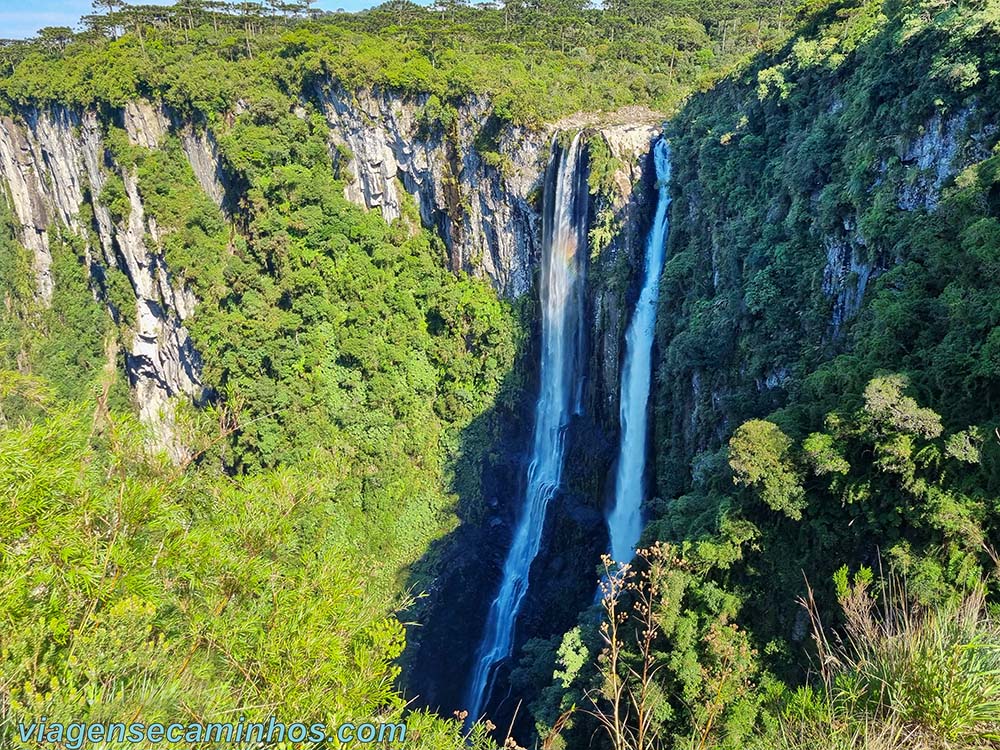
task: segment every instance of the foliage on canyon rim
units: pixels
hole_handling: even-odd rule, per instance
[[[360,14],[306,14],[302,3],[211,3],[188,0],[170,8],[112,2],[114,13],[86,16],[81,34],[64,28],[42,29],[34,41],[0,46],[0,88],[9,100],[24,102],[43,100],[82,106],[104,101],[119,106],[141,95],[161,99],[182,112],[216,119],[242,98],[254,98],[256,86],[276,84],[295,94],[320,81],[335,80],[348,90],[375,85],[401,94],[434,96],[434,121],[444,125],[457,103],[470,97],[489,97],[496,115],[505,122],[534,124],[573,112],[614,109],[631,104],[648,104],[660,109],[674,109],[685,95],[746,55],[782,38],[796,11],[789,2],[757,2],[752,9],[733,2],[652,4],[643,0],[615,0],[598,9],[581,0],[545,0],[474,6],[448,0],[430,8],[402,0],[395,0]]]

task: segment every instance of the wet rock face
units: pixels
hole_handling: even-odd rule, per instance
[[[532,567],[529,591],[516,627],[515,655],[528,638],[560,635],[575,623],[576,614],[592,601],[596,587],[595,567],[608,544],[602,508],[617,442],[619,369],[625,328],[637,294],[633,281],[641,282],[643,255],[653,169],[647,157],[658,128],[625,124],[592,130],[591,138],[602,138],[621,167],[612,175],[614,188],[609,195],[591,196],[590,216],[606,210],[613,219],[614,235],[605,245],[589,248],[586,305],[587,357],[584,372],[584,404],[569,426],[562,487],[549,507],[541,550]],[[462,524],[440,555],[440,574],[415,620],[423,623],[408,633],[404,684],[419,705],[450,712],[461,708],[471,664],[488,609],[498,587],[503,563],[523,500],[538,383],[538,370],[524,373],[530,384],[522,393],[516,414],[501,414],[499,434],[489,458],[477,468],[477,485],[482,488],[485,517]],[[517,696],[503,701],[494,718],[510,721]],[[524,357],[527,366],[537,368],[541,353],[529,350]],[[511,663],[500,667],[497,684],[506,684]],[[552,127],[571,130],[586,127],[587,123],[559,123]],[[538,330],[530,339],[537,346]],[[545,136],[546,152],[552,136]]]
[[[831,315],[831,330],[834,337],[839,335],[844,324],[855,316],[860,310],[869,282],[877,271],[876,265],[871,257],[865,240],[850,221],[844,221],[844,236],[836,237],[828,236],[823,239],[827,257],[822,284],[822,291],[833,299],[833,309]]]
[[[104,147],[102,131],[95,112],[78,113],[58,107],[45,110],[29,109],[0,121],[0,178],[7,185],[19,240],[32,255],[38,299],[48,305],[52,297],[50,234],[64,228],[86,239],[85,260],[94,278],[103,277],[102,268],[117,268],[127,276],[134,294],[134,325],[125,342],[126,374],[132,386],[140,418],[151,427],[154,445],[181,461],[186,454],[173,429],[176,396],[197,400],[201,394],[200,361],[182,321],[194,310],[195,300],[191,291],[173,279],[159,250],[160,233],[154,220],[146,215],[133,169],[115,163]],[[132,102],[123,110],[123,121],[131,143],[155,149],[172,125],[162,110],[145,102]],[[130,211],[117,222],[97,198],[113,173],[123,181]],[[86,202],[93,212],[93,227],[83,225],[79,215]],[[110,309],[116,320],[125,311]],[[98,239],[96,246],[91,244],[91,228]]]
[[[346,197],[392,221],[402,216],[407,193],[415,198],[422,223],[439,234],[447,246],[451,269],[489,280],[500,293],[511,298],[529,293],[540,253],[541,217],[537,198],[556,131],[589,128],[591,138],[601,138],[619,165],[611,176],[611,191],[591,198],[593,211],[610,217],[611,236],[599,247],[590,247],[588,267],[586,402],[571,431],[566,487],[553,506],[517,640],[562,633],[594,595],[594,565],[606,546],[602,500],[617,437],[619,371],[625,330],[641,275],[652,171],[646,157],[658,129],[642,125],[593,126],[585,122],[563,122],[537,132],[500,126],[484,101],[470,99],[447,129],[428,127],[419,121],[425,100],[401,98],[369,91],[353,94],[332,88],[322,92],[321,105],[330,128],[333,148],[332,166],[346,171]],[[54,293],[50,242],[64,229],[84,239],[85,261],[96,281],[115,268],[128,278],[134,310],[118,310],[106,299],[110,314],[122,324],[125,368],[140,418],[150,427],[154,443],[180,462],[188,455],[174,428],[177,403],[202,399],[201,361],[184,324],[198,305],[194,294],[170,272],[161,249],[166,230],[148,214],[134,168],[116,162],[106,146],[98,114],[57,108],[27,110],[0,120],[0,187],[10,200],[19,240],[32,254],[38,299],[48,305]],[[503,423],[494,458],[484,462],[478,480],[487,503],[486,518],[465,525],[441,557],[442,571],[430,593],[430,623],[412,634],[408,656],[422,705],[458,707],[474,648],[522,497],[531,424],[533,394],[527,388],[519,405]],[[156,150],[167,136],[176,136],[200,186],[222,211],[230,212],[240,195],[228,176],[212,133],[180,119],[161,106],[135,100],[115,115],[133,145]],[[99,201],[111,178],[121,181],[126,199],[121,217]],[[436,610],[434,602],[453,604]]]
[[[653,206],[649,205],[648,196],[655,196],[655,172],[649,154],[660,129],[646,125],[622,125],[603,128],[597,132],[620,165],[613,175],[614,188],[610,195],[592,196],[591,214],[599,224],[608,216],[613,235],[604,247],[592,247],[588,287],[588,308],[592,345],[585,389],[590,412],[600,429],[616,433],[618,428],[620,368],[624,355],[624,335],[641,285],[646,237]]]

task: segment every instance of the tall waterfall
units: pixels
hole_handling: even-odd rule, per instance
[[[540,285],[541,333],[540,390],[535,410],[532,459],[528,470],[525,501],[504,566],[500,589],[488,612],[484,634],[476,654],[465,705],[469,712],[469,721],[477,721],[489,697],[495,667],[511,655],[515,623],[527,589],[531,565],[539,551],[547,506],[560,485],[563,467],[565,431],[572,413],[579,408],[577,383],[581,353],[581,333],[587,202],[586,178],[581,157],[581,137],[578,132],[567,151],[553,145],[553,155],[547,170],[543,212],[543,250]]]
[[[647,239],[643,285],[625,338],[625,356],[620,389],[620,446],[615,487],[615,504],[608,518],[612,558],[619,563],[628,563],[632,558],[642,530],[641,506],[643,502],[648,430],[648,405],[651,377],[651,360],[659,292],[659,278],[663,269],[665,246],[669,226],[667,211],[669,205],[670,151],[668,143],[661,138],[654,147],[654,160],[658,189],[658,201],[654,220]]]

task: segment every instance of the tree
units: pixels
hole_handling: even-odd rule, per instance
[[[97,11],[104,9],[106,14],[111,15],[125,7],[128,4],[123,0],[93,0],[92,5],[93,9]]]
[[[873,429],[878,433],[889,431],[896,431],[928,438],[937,438],[943,430],[941,419],[932,409],[919,406],[915,400],[903,393],[908,384],[907,378],[900,373],[872,379],[864,390],[865,412]]]
[[[109,31],[112,38],[117,38],[119,25],[117,17],[118,12],[127,7],[127,3],[123,0],[93,0],[92,5],[93,9],[99,12],[104,8],[106,20],[101,31]]]
[[[275,13],[286,16],[299,16],[305,13],[308,7],[307,3],[303,0],[267,0],[267,5],[274,10]]]
[[[68,43],[73,37],[73,31],[68,27],[60,26],[58,27],[46,27],[39,30],[37,36],[40,43],[48,49],[63,51]]]
[[[729,443],[729,462],[734,474],[734,481],[740,485],[759,488],[761,498],[770,507],[794,519],[799,519],[805,504],[805,494],[799,482],[798,471],[791,458],[792,442],[776,424],[763,420],[751,420],[741,425],[734,433]]]

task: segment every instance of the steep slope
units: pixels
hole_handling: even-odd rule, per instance
[[[583,102],[600,108],[646,100],[672,106],[718,61],[734,60],[730,32],[742,48],[781,33],[784,4],[737,25],[728,6],[661,18],[642,3],[609,3],[605,10],[568,10],[538,41],[539,8],[463,9],[424,12],[401,3],[360,17],[301,23],[234,13],[174,16],[162,27],[133,8],[74,39],[48,34],[32,46],[2,46],[0,268],[0,439],[14,460],[0,467],[12,491],[2,572],[19,583],[2,616],[18,714],[72,717],[89,679],[72,660],[89,631],[110,639],[109,664],[169,631],[171,648],[159,675],[176,676],[157,711],[214,710],[236,700],[273,706],[288,679],[310,685],[284,704],[324,719],[324,699],[355,679],[366,717],[399,716],[404,701],[393,688],[403,631],[393,613],[414,589],[430,595],[412,607],[406,682],[430,708],[461,708],[459,692],[518,511],[539,358],[534,280],[538,262],[542,176],[554,142],[583,132],[589,206],[582,403],[566,429],[566,472],[550,507],[504,680],[529,703],[542,733],[583,705],[565,732],[572,747],[588,746],[616,687],[655,740],[699,747],[774,747],[775,715],[823,705],[810,691],[792,692],[809,670],[809,620],[796,598],[811,595],[824,609],[883,561],[904,573],[918,602],[935,605],[980,584],[998,541],[1000,361],[997,8],[889,0],[825,5],[790,43],[691,98],[667,127],[673,150],[671,226],[657,330],[654,444],[656,496],[646,502],[648,543],[628,591],[653,591],[623,626],[622,682],[608,672],[607,635],[591,607],[598,554],[607,549],[603,518],[616,442],[622,337],[635,301],[653,182],[649,113],[556,119]],[[72,559],[97,579],[66,577],[55,548],[63,533],[84,551]],[[142,452],[123,413],[132,406],[169,463]],[[434,747],[466,745],[454,724],[426,723]],[[160,551],[191,533],[198,549],[169,548],[179,581],[160,569]],[[119,711],[144,710],[128,691],[103,696]],[[295,648],[267,650],[276,617]],[[116,553],[123,501],[135,515]],[[232,630],[222,612],[246,612],[247,628]],[[289,611],[310,615],[300,641]],[[341,638],[340,622],[356,610],[362,620]],[[70,600],[72,621],[52,616]],[[68,675],[71,690],[45,691]],[[258,557],[276,565],[257,576]]]
[[[695,489],[683,503],[667,504],[661,532],[674,539],[700,539],[750,513],[757,525],[769,523],[755,511],[740,512],[720,495],[732,494],[727,471],[792,518],[778,523],[768,563],[755,572],[762,632],[786,638],[802,633],[802,570],[828,594],[830,575],[840,564],[873,564],[880,552],[914,575],[913,585],[932,597],[953,585],[966,585],[977,566],[990,564],[980,542],[994,533],[996,478],[989,465],[997,444],[987,439],[998,419],[1000,374],[995,365],[996,328],[1000,320],[993,270],[998,249],[996,145],[998,141],[997,23],[991,7],[946,10],[920,3],[837,4],[822,13],[778,58],[766,59],[692,103],[671,126],[677,157],[674,218],[660,319],[657,480],[660,497],[671,498]],[[872,410],[877,399],[898,399],[901,414],[916,401],[938,412],[944,430],[975,436],[972,453],[920,442],[941,435],[916,431],[847,466],[832,461],[852,444],[848,424],[857,410]],[[746,466],[787,440],[791,484],[772,493],[746,473]],[[950,498],[924,496],[926,485],[908,479],[934,454],[959,462],[939,465],[926,480]],[[771,413],[775,428],[738,428],[743,421]],[[734,434],[741,442],[726,453],[716,450]],[[878,478],[881,472],[899,473],[898,484]],[[954,527],[943,517],[954,513],[966,520]],[[781,534],[794,534],[795,544],[778,543]],[[896,372],[902,379],[872,380]]]
[[[95,280],[122,272],[136,299],[109,301],[114,317],[126,316],[134,331],[127,348],[125,368],[144,422],[155,426],[158,442],[179,460],[185,451],[172,434],[173,396],[202,400],[201,364],[184,324],[197,303],[191,287],[172,275],[165,258],[165,238],[154,216],[148,217],[130,153],[117,154],[108,129],[123,129],[130,146],[156,152],[170,138],[176,141],[202,191],[225,216],[247,198],[231,184],[242,179],[239,168],[225,162],[213,132],[176,115],[163,105],[132,100],[103,122],[96,111],[32,106],[4,119],[0,131],[0,177],[6,183],[18,240],[31,254],[38,303],[49,305],[53,292],[51,241],[65,230],[84,241],[84,261]],[[549,143],[559,124],[532,131],[501,125],[487,105],[475,99],[457,108],[451,131],[423,118],[428,96],[413,98],[371,91],[350,95],[335,87],[324,87],[318,98],[328,123],[333,172],[346,172],[345,197],[367,208],[378,210],[389,224],[402,216],[404,190],[415,197],[422,223],[442,236],[452,269],[488,279],[506,297],[525,295],[536,263],[539,229],[538,208],[531,199],[538,194]],[[633,181],[626,176],[653,132],[644,126],[617,126],[601,131],[610,153],[620,154],[617,171],[625,175],[608,195],[622,206],[628,203]],[[206,269],[188,268],[186,274],[197,277]],[[124,201],[113,215],[111,201]],[[296,116],[306,118],[306,110],[300,104]],[[253,104],[243,101],[239,109],[249,111]]]
[[[43,307],[51,305],[55,287],[51,271],[53,244],[62,242],[67,231],[83,242],[82,256],[92,278],[105,296],[114,319],[132,330],[125,343],[125,368],[141,418],[155,429],[155,441],[179,461],[188,450],[176,440],[171,427],[174,419],[172,397],[180,395],[198,402],[201,398],[200,362],[183,322],[193,311],[195,299],[189,287],[172,276],[163,259],[161,232],[154,217],[146,215],[133,166],[107,163],[110,155],[102,127],[95,112],[78,113],[65,108],[31,109],[0,121],[0,176],[5,184],[19,241],[30,253],[37,302]],[[129,144],[155,149],[168,130],[165,116],[144,103],[130,103],[121,114]],[[184,143],[201,184],[221,201],[222,193],[214,171],[206,170],[208,143],[186,131]],[[108,273],[121,273],[128,279],[134,301],[114,297]]]
[[[662,490],[675,493],[690,456],[718,442],[747,415],[763,413],[808,389],[807,378],[826,360],[846,351],[862,354],[853,388],[877,367],[905,367],[940,381],[915,384],[937,405],[945,402],[956,419],[971,417],[989,383],[957,385],[973,375],[974,363],[951,357],[935,368],[933,351],[948,337],[949,320],[924,332],[923,343],[907,354],[908,344],[928,321],[925,315],[903,316],[887,329],[886,304],[896,283],[920,284],[928,301],[939,297],[955,274],[983,262],[969,251],[956,224],[976,223],[942,202],[942,196],[981,177],[990,180],[988,159],[998,138],[993,50],[997,30],[988,11],[938,12],[930,23],[921,4],[847,3],[832,6],[778,58],[762,61],[692,102],[669,130],[679,152],[671,257],[665,276],[668,289],[660,318],[664,357],[661,373],[661,438],[672,446],[661,453],[665,462],[674,454],[680,463],[661,466]],[[924,278],[900,278],[939,262],[937,290]],[[985,219],[994,210],[987,183],[983,205],[969,207]],[[830,385],[808,391],[809,398],[820,398]],[[837,402],[844,390],[828,392],[828,404]],[[983,311],[980,326],[992,326],[990,313]],[[841,363],[840,389],[850,385]]]
[[[1000,320],[995,262],[1000,248],[997,166],[1000,30],[993,5],[952,10],[925,3],[837,3],[825,10],[777,57],[764,59],[693,102],[669,128],[676,155],[674,219],[659,318],[660,364],[657,372],[657,537],[703,544],[698,554],[744,603],[741,619],[758,644],[803,643],[809,626],[798,600],[809,580],[824,605],[834,604],[833,572],[842,565],[892,565],[909,576],[911,589],[927,603],[970,585],[993,566],[989,544],[998,527],[995,427],[1000,419],[1000,372],[996,367],[996,330]],[[774,647],[771,666],[793,676],[801,667],[800,646]]]
[[[497,396],[516,353],[518,322],[487,283],[447,271],[442,241],[421,228],[415,205],[401,199],[405,216],[392,225],[346,199],[350,187],[334,167],[329,126],[317,110],[288,99],[243,101],[241,113],[211,127],[144,100],[90,108],[12,105],[2,124],[3,236],[2,390],[0,396],[5,452],[5,487],[4,577],[25,583],[3,599],[4,672],[18,677],[3,687],[5,704],[25,719],[37,712],[67,720],[95,717],[73,701],[90,690],[97,710],[132,716],[213,714],[253,692],[266,707],[291,674],[317,692],[280,701],[288,712],[321,720],[355,709],[366,717],[397,715],[403,704],[394,686],[403,631],[393,612],[405,602],[408,570],[455,522],[451,469],[463,431]],[[121,670],[100,678],[117,687],[97,689],[71,659],[86,634],[110,640],[103,660]],[[51,581],[60,574],[36,563],[40,554],[79,570],[113,558],[114,576]],[[277,567],[248,563],[242,572],[270,570],[267,585],[232,575],[230,542]],[[463,742],[446,722],[423,724],[443,747]],[[164,700],[144,700],[130,687],[132,678],[161,685]],[[163,643],[163,668],[129,662],[128,654],[145,654]],[[304,617],[285,640],[272,621],[295,622],[288,607]],[[170,463],[143,449],[140,437],[169,453]],[[147,426],[139,431],[124,413],[132,407]],[[169,548],[179,538],[192,543],[174,558]],[[0,742],[13,744],[13,724],[5,722]],[[82,473],[64,471],[65,460],[88,468]],[[332,697],[352,683],[358,696]],[[365,605],[333,606],[345,596]],[[293,561],[317,563],[308,574]],[[285,644],[268,656],[267,641]]]

